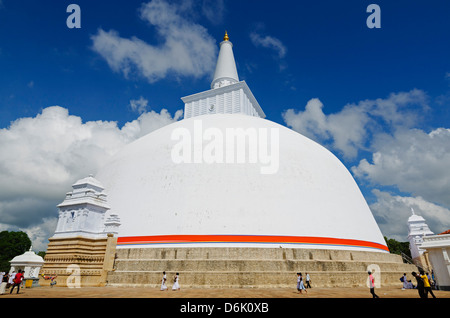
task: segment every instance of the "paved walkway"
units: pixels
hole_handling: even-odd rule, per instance
[[[129,287],[88,287],[78,288],[56,287],[44,287],[22,288],[17,295],[15,289],[12,295],[7,289],[6,294],[0,295],[0,299],[13,298],[193,298],[298,298],[372,298],[368,288],[316,288],[308,289],[308,292],[300,294],[295,289],[285,288],[272,289],[266,288],[239,288],[233,289],[201,288],[184,288],[181,286],[181,291],[161,291],[157,288]],[[417,290],[402,290],[401,287],[376,288],[376,294],[381,298],[419,298]],[[438,290],[433,292],[437,298],[446,298],[450,299],[450,291],[442,291]]]
[[[330,314],[349,317],[373,316],[380,315],[401,316],[405,315],[405,310],[413,315],[428,315],[444,313],[450,306],[450,291],[433,291],[438,299],[430,299],[425,303],[418,296],[417,290],[404,290],[394,287],[379,288],[375,290],[381,299],[372,300],[368,288],[312,288],[306,293],[299,294],[295,289],[287,288],[270,289],[266,288],[240,288],[233,289],[201,288],[184,288],[179,291],[161,291],[157,288],[93,287],[76,288],[58,287],[40,287],[21,289],[19,294],[8,294],[0,295],[0,302],[12,308],[19,308],[23,313],[43,311],[69,314],[71,312],[103,317],[123,315],[122,310],[127,314],[138,315],[164,314],[168,317],[174,317],[185,313],[209,316],[220,316],[257,314],[283,316],[291,315],[295,313],[302,315],[310,314],[324,316]],[[370,307],[370,315],[366,309]]]

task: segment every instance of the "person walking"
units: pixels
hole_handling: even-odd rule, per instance
[[[436,298],[432,290],[431,285],[428,279],[427,274],[426,276],[423,270],[420,270],[420,276],[422,279],[424,283],[424,292],[426,296],[425,298],[428,298],[428,292],[434,298]]]
[[[9,277],[8,282],[10,288],[14,283],[14,279],[16,274],[14,271],[8,275]]]
[[[15,275],[14,279],[14,283],[10,291],[10,295],[11,294],[16,286],[17,286],[17,295],[19,292],[21,283],[22,283],[23,278],[23,274],[21,270],[20,269],[16,275]]]
[[[307,272],[306,275],[306,288],[312,288],[310,284],[311,281],[310,276]]]
[[[161,284],[161,289],[160,289],[161,291],[168,290],[166,283],[167,279],[167,277],[165,271],[164,270]]]
[[[297,288],[300,294],[303,292],[301,291],[305,291],[306,294],[307,292],[307,291],[304,284],[302,274],[300,273],[298,273],[297,286]]]
[[[175,277],[174,275],[174,283],[172,289],[173,291],[180,290],[179,279],[179,273],[176,273]]]
[[[417,288],[419,295],[420,298],[427,298],[427,296],[424,291],[424,282],[422,278],[415,272],[411,272],[412,276],[416,278],[417,284]]]
[[[8,275],[5,273],[2,278],[2,279],[0,287],[0,295],[5,293],[7,284],[8,284]]]
[[[375,280],[371,272],[369,271],[368,270],[369,279],[369,283],[370,293],[372,294],[373,298],[379,298],[379,296],[375,294]]]
[[[434,273],[434,271],[432,268],[431,272],[431,276],[433,283],[433,285],[434,289],[438,289],[437,286],[437,284]]]
[[[427,272],[426,275],[430,284],[432,289],[435,289],[435,283],[433,277],[432,279],[432,275],[429,275],[431,274]]]

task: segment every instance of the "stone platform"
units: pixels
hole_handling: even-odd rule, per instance
[[[229,288],[280,288],[291,287],[297,280],[297,272],[301,272],[305,276],[308,272],[311,277],[312,285],[316,287],[365,287],[368,275],[366,270],[370,269],[375,270],[374,277],[384,286],[398,286],[400,277],[406,272],[409,276],[412,271],[418,271],[414,265],[404,264],[400,255],[377,252],[287,248],[117,248],[116,257],[112,272],[108,272],[107,281],[107,286],[138,287],[160,287],[163,270],[167,274],[169,290],[172,285],[172,279],[177,271],[180,275],[180,284],[186,287]]]
[[[107,274],[112,268],[116,247],[117,239],[110,234],[106,237],[96,239],[83,237],[51,238],[44,258],[45,262],[40,272],[41,276],[39,282],[40,286],[50,286],[51,281],[48,277],[57,276],[58,286],[65,286],[72,284],[77,284],[84,287],[88,286],[97,287],[105,285]]]

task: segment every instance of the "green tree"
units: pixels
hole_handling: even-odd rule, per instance
[[[2,231],[0,234],[0,271],[8,272],[10,268],[10,262],[14,257],[22,254],[30,249],[31,245],[31,240],[25,232],[21,231],[13,232],[15,231]]]
[[[402,255],[400,254],[403,253],[409,257],[411,257],[411,255],[409,247],[409,242],[399,242],[394,239],[389,239],[386,237],[384,237],[384,238],[391,253]]]

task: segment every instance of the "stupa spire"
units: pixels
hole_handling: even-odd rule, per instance
[[[244,114],[261,118],[265,118],[265,115],[259,104],[244,80],[240,81],[237,72],[236,65],[230,40],[226,30],[225,35],[221,43],[216,67],[213,79],[211,83],[211,89],[205,91],[181,98],[185,104],[184,115],[184,119],[207,114]]]
[[[229,39],[227,31],[225,33],[224,40],[220,43],[220,47],[219,54],[213,80],[211,84],[212,89],[221,87],[225,86],[239,82],[239,79],[233,52],[232,47],[233,47],[232,43]]]

